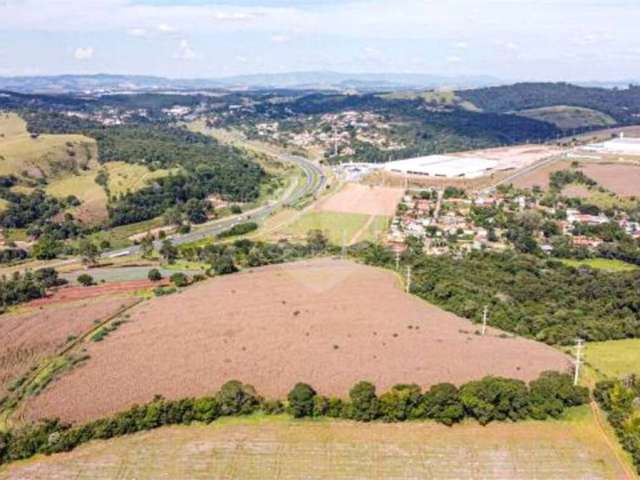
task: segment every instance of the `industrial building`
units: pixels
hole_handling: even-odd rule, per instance
[[[499,163],[495,160],[479,157],[466,157],[442,155],[427,156],[389,162],[384,165],[385,171],[409,175],[418,175],[451,178],[476,178],[485,175],[491,170],[496,168]]]
[[[636,156],[640,156],[640,138],[626,138],[622,135],[619,137],[605,142],[588,145],[583,149],[604,154],[629,155]]]

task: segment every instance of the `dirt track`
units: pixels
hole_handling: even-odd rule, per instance
[[[325,259],[267,268],[206,281],[175,295],[154,299],[130,310],[130,320],[102,342],[86,345],[91,358],[84,366],[73,371],[28,404],[27,415],[32,418],[58,416],[66,420],[84,420],[114,412],[132,404],[149,401],[156,393],[171,398],[212,393],[230,378],[252,383],[265,396],[282,398],[297,381],[309,382],[324,394],[345,396],[356,380],[368,379],[385,389],[396,383],[416,382],[424,386],[445,381],[459,383],[491,374],[530,380],[546,369],[565,370],[569,365],[568,357],[551,348],[529,340],[499,337],[493,329],[485,338],[474,334],[476,327],[469,322],[403,293],[398,287],[393,273],[342,261]]]

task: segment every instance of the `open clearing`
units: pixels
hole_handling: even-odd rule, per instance
[[[316,207],[317,211],[324,212],[347,213],[382,216],[394,216],[397,205],[402,198],[404,192],[401,188],[381,187],[376,187],[352,183],[348,183],[339,191],[335,194],[320,201]]]
[[[128,322],[102,342],[83,345],[92,359],[63,377],[37,397],[29,399],[26,410],[29,418],[56,417],[76,421],[99,417],[151,399],[158,393],[168,398],[202,395],[216,390],[226,381],[234,378],[253,384],[264,396],[283,398],[296,382],[306,381],[324,394],[344,396],[357,380],[368,379],[384,390],[397,383],[417,383],[423,386],[445,381],[460,383],[490,374],[530,380],[547,370],[566,370],[570,364],[567,356],[546,345],[520,338],[503,338],[493,328],[485,338],[474,334],[476,327],[467,321],[402,292],[393,273],[345,261],[319,259],[291,264],[267,267],[202,282],[174,295],[152,299],[130,310]]]
[[[593,109],[571,106],[559,105],[555,106],[529,109],[516,112],[517,115],[551,123],[564,130],[576,129],[586,127],[609,127],[615,125],[616,121],[610,116],[602,112]]]
[[[283,417],[257,417],[224,419],[207,426],[168,427],[111,441],[94,441],[70,453],[38,458],[10,465],[0,472],[0,479],[60,480],[69,478],[99,480],[128,478],[145,479],[218,479],[259,480],[304,478],[309,480],[402,479],[563,479],[617,479],[628,478],[598,430],[588,407],[582,407],[569,419],[560,421],[493,424],[485,427],[470,422],[450,428],[428,422],[396,424],[358,424],[342,421],[296,421]]]
[[[124,306],[132,304],[133,299],[125,297],[105,296],[99,299],[81,300],[69,304],[38,308],[29,308],[21,313],[5,314],[0,317],[0,397],[7,393],[7,387],[10,381],[20,376],[45,357],[53,354],[72,336],[77,336],[89,330],[94,322],[107,318]]]
[[[640,375],[640,339],[626,339],[624,340],[614,340],[602,342],[591,342],[586,344],[585,355],[585,359],[588,364],[595,369],[597,373],[610,377],[620,378],[631,374]]]
[[[361,214],[310,211],[304,214],[288,226],[279,231],[279,236],[286,236],[298,240],[304,239],[308,231],[316,229],[320,230],[326,235],[330,242],[336,245],[342,245],[343,241],[347,244],[351,244],[366,240],[373,240],[385,232],[390,218],[383,216],[373,216]]]
[[[562,263],[576,268],[581,267],[590,267],[594,269],[598,269],[613,272],[624,272],[637,270],[638,266],[614,259],[595,258],[593,259],[576,260],[572,259],[561,259]]]

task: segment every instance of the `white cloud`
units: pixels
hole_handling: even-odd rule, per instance
[[[174,58],[182,60],[192,60],[198,57],[195,52],[190,45],[187,39],[182,39],[180,42],[178,51]]]
[[[141,37],[147,36],[148,34],[147,30],[143,28],[130,28],[127,33],[132,36]]]
[[[455,44],[455,47],[461,49],[465,49],[469,48],[469,44],[466,42],[464,41],[460,41]]]
[[[505,48],[506,48],[509,50],[518,50],[519,48],[519,47],[516,43],[512,42],[508,42],[504,44]]]
[[[75,59],[82,61],[92,59],[94,55],[94,48],[92,47],[79,47],[75,49],[74,55]]]
[[[285,35],[273,35],[271,38],[272,43],[279,44],[284,44],[289,42],[291,38]]]
[[[447,63],[452,64],[461,63],[463,59],[457,56],[448,56],[446,59]]]
[[[173,33],[177,32],[177,28],[171,25],[169,25],[165,23],[161,23],[156,26],[157,30],[162,33]]]

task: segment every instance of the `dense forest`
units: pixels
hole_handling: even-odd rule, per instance
[[[577,337],[595,341],[633,337],[640,337],[640,301],[637,294],[640,284],[640,272],[608,273],[591,269],[576,269],[555,261],[511,252],[495,253],[475,252],[458,259],[446,256],[439,257],[416,254],[407,259],[413,264],[412,292],[419,296],[456,314],[480,322],[484,305],[489,306],[490,324],[504,330],[552,344],[572,344]],[[381,247],[370,246],[357,254],[368,263],[392,268],[394,264],[393,256]]]
[[[620,124],[632,124],[637,123],[640,112],[640,86],[631,86],[627,89],[613,89],[581,87],[565,83],[519,83],[514,85],[465,90],[456,92],[458,96],[486,112],[501,113],[544,107],[560,105],[567,105],[593,109],[609,114]]]

